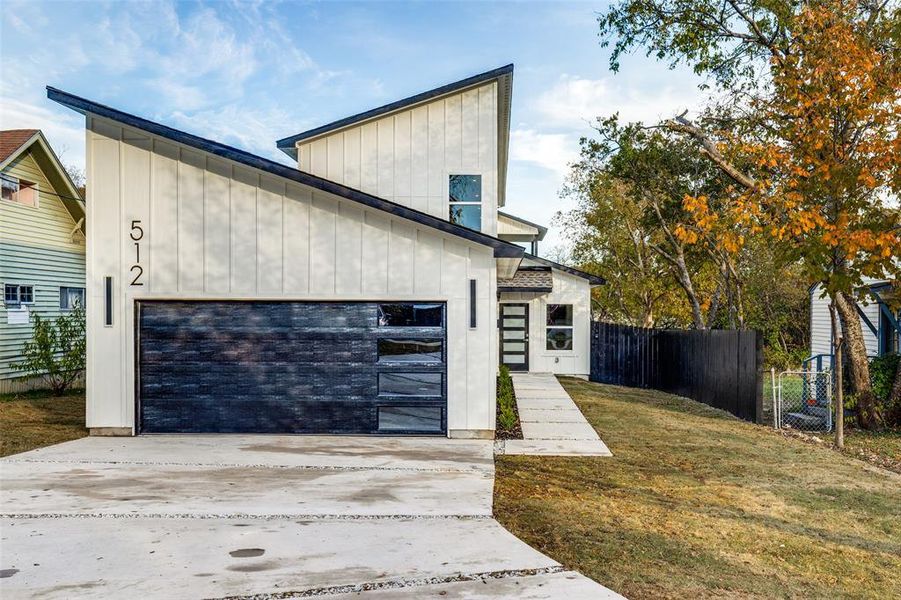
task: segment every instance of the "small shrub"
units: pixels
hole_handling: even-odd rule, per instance
[[[873,391],[877,399],[879,411],[884,417],[886,425],[893,427],[901,425],[901,406],[896,402],[891,404],[890,397],[897,370],[901,364],[901,355],[894,353],[873,358],[869,364],[869,368]]]
[[[55,394],[61,394],[82,374],[85,368],[86,345],[85,332],[85,316],[82,307],[77,307],[67,315],[62,315],[53,320],[44,319],[37,313],[33,313],[33,322],[32,339],[25,343],[23,350],[23,362],[10,365],[13,369],[21,371],[30,376],[39,376],[45,379]]]
[[[499,371],[497,390],[498,414],[498,423],[500,427],[505,430],[510,430],[514,428],[516,424],[516,419],[515,399],[512,380],[509,370],[505,365],[501,365]]]

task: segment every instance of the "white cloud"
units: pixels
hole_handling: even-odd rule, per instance
[[[286,124],[291,122],[290,114],[279,108],[263,109],[250,109],[243,105],[231,104],[220,108],[197,111],[187,114],[183,112],[173,113],[165,120],[194,134],[238,147],[262,156],[288,164],[290,160],[287,156],[275,147],[275,140],[285,136]]]
[[[511,131],[510,154],[510,160],[527,162],[549,170],[561,177],[565,176],[569,169],[569,164],[577,159],[579,150],[578,137],[571,134],[557,133],[544,133],[528,128],[518,128]]]
[[[687,82],[685,86],[666,85],[659,81],[653,88],[633,87],[624,88],[612,77],[588,79],[563,74],[554,86],[537,97],[532,108],[545,124],[555,127],[563,127],[583,130],[599,116],[608,116],[618,111],[622,122],[641,121],[652,123],[676,114],[687,108],[695,109],[699,106],[702,96],[696,87],[696,81]]]
[[[79,113],[54,111],[49,107],[4,96],[0,97],[0,129],[41,129],[64,164],[70,164],[80,168],[84,168],[84,119]]]

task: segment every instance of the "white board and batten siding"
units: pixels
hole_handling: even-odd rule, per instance
[[[498,148],[497,113],[497,82],[493,81],[484,85],[302,142],[298,149],[298,165],[301,170],[447,220],[448,216],[448,176],[452,174],[482,175],[482,231],[494,237],[497,233],[498,184],[497,179]]]
[[[591,320],[589,300],[590,296],[590,286],[588,280],[553,268],[552,273],[553,281],[552,292],[538,296],[527,293],[501,292],[500,303],[529,303],[529,371],[567,375],[588,376],[590,372],[590,342]],[[573,304],[573,349],[568,351],[547,350],[546,338],[547,304]],[[528,266],[530,261],[524,260],[523,265]]]
[[[134,301],[141,299],[252,300],[400,300],[443,301],[447,303],[448,429],[451,435],[494,431],[494,368],[497,344],[496,267],[491,249],[329,194],[89,115],[87,137],[89,191],[87,223],[93,233],[88,248],[88,428],[134,427],[135,378]],[[112,327],[103,326],[103,277],[114,276],[114,317]],[[469,279],[477,280],[477,328],[469,328]],[[133,221],[139,221],[144,234],[136,244],[130,236]],[[138,265],[143,273],[137,286],[132,284]]]
[[[812,288],[810,296],[810,320],[811,342],[810,355],[815,356],[821,354],[832,354],[832,326],[829,308],[830,301],[828,296],[823,295],[821,286],[818,284]],[[861,323],[867,354],[871,356],[877,355],[879,347],[878,338],[861,319]],[[867,303],[857,303],[861,310],[873,324],[878,326],[880,309],[874,300]],[[871,283],[871,280],[864,283]]]

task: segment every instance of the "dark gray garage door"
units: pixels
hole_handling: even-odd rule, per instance
[[[138,301],[138,428],[142,433],[209,432],[255,433],[440,434],[446,432],[446,347],[445,306],[441,303],[301,302],[180,302]]]

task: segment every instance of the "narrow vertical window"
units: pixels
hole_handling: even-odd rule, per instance
[[[105,326],[113,326],[113,278],[108,276],[104,278],[104,322]]]
[[[470,279],[469,294],[470,323],[470,328],[476,328],[477,324],[476,319],[476,279]]]
[[[482,195],[482,175],[459,175],[455,174],[449,176],[449,220],[453,223],[475,230],[481,231]]]

